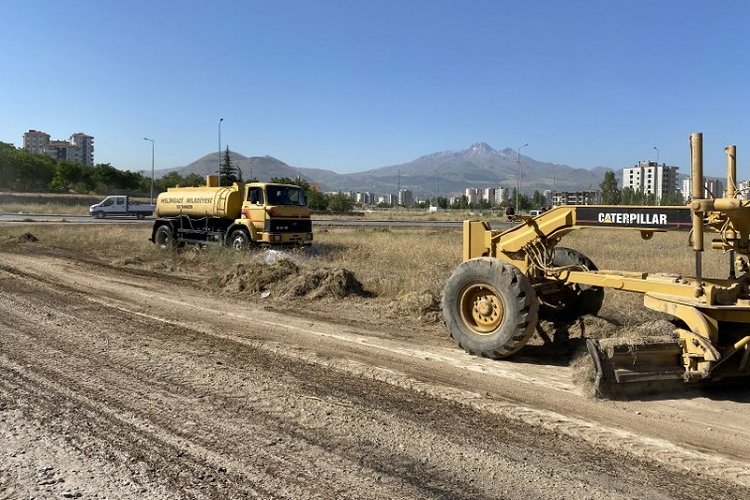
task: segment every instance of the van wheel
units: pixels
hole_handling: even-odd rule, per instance
[[[143,220],[145,217],[146,216],[142,213],[138,213],[136,216],[138,220]]]
[[[154,241],[157,246],[162,250],[166,250],[174,248],[175,244],[174,238],[170,227],[166,225],[161,225],[156,231],[154,237]]]
[[[250,248],[251,243],[250,238],[247,232],[241,229],[238,229],[233,231],[230,235],[228,242],[228,246],[233,249],[239,251],[246,250]]]
[[[98,219],[104,219],[105,217],[105,213],[100,211],[97,211],[95,214],[95,218]]]

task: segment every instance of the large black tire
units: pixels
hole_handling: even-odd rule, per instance
[[[535,292],[526,276],[514,266],[497,259],[488,257],[479,257],[464,262],[457,267],[447,281],[443,290],[441,304],[443,319],[454,341],[467,352],[474,355],[497,359],[508,357],[523,347],[534,332],[538,313],[538,302]]]
[[[173,249],[175,246],[175,240],[172,231],[170,227],[166,225],[161,225],[156,231],[154,237],[154,242],[160,249],[164,250]]]
[[[230,235],[228,241],[228,246],[233,249],[239,251],[248,250],[251,245],[251,239],[249,235],[246,230],[240,229],[235,229]]]
[[[569,284],[540,295],[539,298],[541,306],[540,312],[542,317],[554,320],[570,321],[584,315],[594,315],[598,313],[604,300],[604,288],[595,286],[574,284]],[[588,257],[578,251],[563,247],[555,247],[552,262],[553,267],[582,266],[592,271],[598,270],[596,266]]]

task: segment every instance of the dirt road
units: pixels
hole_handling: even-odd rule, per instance
[[[750,493],[750,416],[747,392],[708,396],[694,395],[649,401],[615,402],[589,399],[573,381],[573,370],[564,363],[550,366],[545,348],[531,348],[515,361],[501,362],[472,358],[453,346],[439,325],[425,326],[413,319],[392,319],[368,299],[348,299],[338,302],[234,297],[211,288],[203,278],[177,277],[132,266],[117,266],[32,245],[0,249],[0,498],[725,498],[747,498]]]

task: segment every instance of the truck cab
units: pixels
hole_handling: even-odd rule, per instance
[[[246,186],[246,195],[242,211],[242,217],[238,222],[246,226],[251,235],[253,241],[272,243],[304,243],[312,240],[312,232],[310,215],[311,211],[306,205],[306,200],[304,190],[298,186],[282,184],[262,183],[251,183]]]

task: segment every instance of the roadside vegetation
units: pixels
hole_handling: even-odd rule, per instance
[[[55,251],[69,252],[84,259],[96,259],[115,266],[127,266],[153,272],[174,275],[227,288],[222,292],[246,294],[250,300],[261,296],[256,292],[273,288],[276,280],[307,272],[346,269],[362,286],[363,290],[389,313],[402,302],[419,304],[414,314],[434,313],[431,320],[436,321],[439,297],[446,279],[461,260],[462,235],[460,229],[435,229],[334,228],[316,231],[314,245],[299,249],[258,249],[241,253],[222,248],[195,249],[191,248],[175,251],[159,251],[149,240],[150,228],[130,225],[108,225],[92,227],[75,225],[38,223],[25,225],[7,225],[0,227],[1,246],[34,245]],[[561,245],[579,250],[591,258],[599,268],[652,273],[676,273],[690,275],[694,274],[694,256],[687,244],[686,233],[656,233],[651,241],[642,241],[638,232],[611,230],[606,232],[581,230],[566,237]],[[600,315],[623,326],[661,317],[644,309],[641,295],[608,290]],[[280,260],[294,262],[292,272],[271,275],[270,281],[258,287],[244,285],[233,289],[237,273],[243,274],[245,281]],[[728,269],[727,257],[715,252],[705,252],[704,276],[725,277]],[[26,233],[31,233],[39,241],[29,244]]]

